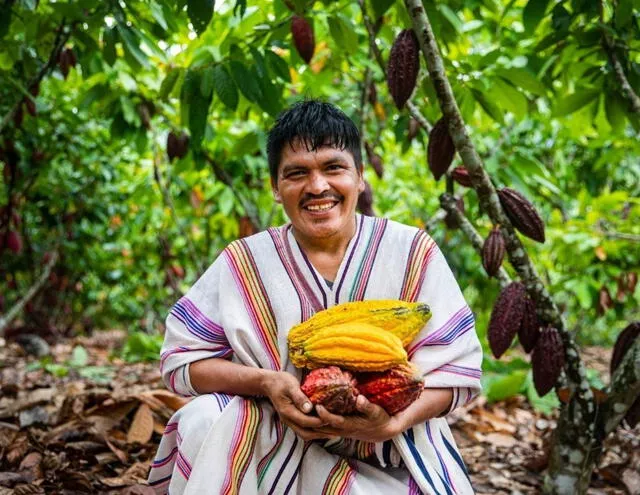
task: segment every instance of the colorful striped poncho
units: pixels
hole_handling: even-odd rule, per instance
[[[346,301],[384,299],[399,299],[425,302],[431,307],[433,316],[407,350],[411,360],[423,371],[425,387],[452,387],[454,394],[449,411],[469,401],[479,392],[482,354],[471,312],[440,249],[424,231],[384,219],[356,215],[356,233],[350,242],[331,288],[300,249],[288,224],[231,243],[169,313],[160,366],[166,386],[184,396],[197,396],[189,381],[189,363],[211,357],[220,357],[249,366],[288,371],[300,378],[302,374],[288,360],[287,331],[318,311]],[[435,418],[417,425],[386,442],[373,443],[345,439],[304,442],[281,422],[267,399],[215,394],[199,395],[177,412],[168,423],[149,476],[149,482],[160,494],[377,494],[473,494],[466,468],[444,417]]]

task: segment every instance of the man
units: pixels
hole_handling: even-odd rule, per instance
[[[357,197],[364,187],[359,133],[351,120],[338,109],[325,102],[310,100],[296,104],[281,115],[269,135],[267,151],[275,200],[281,203],[291,223],[232,243],[169,313],[161,360],[162,377],[169,388],[183,395],[198,396],[175,414],[168,424],[148,480],[159,493],[233,493],[370,494],[419,493],[444,494],[473,492],[462,460],[443,415],[474,397],[480,390],[481,349],[474,328],[474,318],[441,252],[426,232],[381,218],[356,215]],[[287,330],[321,310],[343,302],[367,299],[399,299],[429,303],[433,317],[408,348],[410,358],[424,374],[425,388],[417,401],[392,418],[380,407],[358,396],[358,415],[350,417],[335,416],[319,406],[314,409],[300,389],[301,372],[288,361]]]

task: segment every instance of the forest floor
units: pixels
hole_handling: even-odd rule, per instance
[[[43,366],[39,360],[25,354],[20,346],[0,341],[0,495],[13,494],[60,493],[153,494],[145,479],[165,424],[175,410],[187,401],[166,391],[160,377],[157,363],[129,364],[113,356],[124,340],[124,332],[112,331],[66,341],[51,347],[51,360]],[[477,494],[539,493],[548,455],[547,447],[556,419],[537,412],[521,397],[489,404],[482,397],[447,416],[456,440],[469,469]],[[640,494],[640,425],[633,430],[620,429],[607,439],[604,453],[592,481],[591,494]],[[609,349],[589,348],[583,351],[587,366],[601,371],[603,377],[608,376]]]

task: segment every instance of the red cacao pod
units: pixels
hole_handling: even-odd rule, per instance
[[[428,151],[427,155],[429,167],[437,182],[446,172],[452,163],[455,153],[455,147],[448,130],[447,124],[445,118],[440,118],[430,131],[428,145]]]
[[[399,33],[392,46],[387,67],[387,80],[389,91],[398,109],[402,109],[411,96],[416,84],[419,71],[419,47],[418,40],[413,30],[409,29],[405,29]]]
[[[406,365],[392,368],[383,372],[361,373],[357,375],[358,385],[359,392],[366,397],[369,401],[382,407],[389,415],[393,415],[403,410],[407,407],[419,397],[424,387],[423,382],[423,378],[418,374],[416,369]]]
[[[494,227],[484,243],[482,249],[482,262],[486,271],[489,276],[495,276],[498,272],[500,268],[506,252],[505,241],[498,226]]]
[[[521,324],[517,331],[519,340],[525,352],[530,353],[534,348],[539,337],[539,330],[540,324],[537,316],[535,300],[527,296],[525,302]]]
[[[511,221],[514,227],[524,235],[536,241],[541,243],[545,242],[545,236],[544,223],[533,205],[519,192],[510,188],[502,188],[497,191],[502,206],[506,214]]]
[[[451,176],[456,182],[465,187],[472,187],[472,185],[468,170],[464,166],[460,166],[454,168],[451,173]]]
[[[533,351],[531,359],[534,385],[539,396],[544,396],[554,387],[562,371],[564,364],[564,346],[558,330],[552,327],[546,327],[541,332]]]
[[[494,356],[498,358],[508,349],[521,324],[523,312],[527,295],[524,285],[520,282],[512,282],[503,289],[499,295],[491,314],[488,330],[488,339],[490,347]]]
[[[13,253],[18,254],[22,251],[23,244],[22,239],[20,235],[17,231],[9,230],[7,234],[6,241],[6,245]]]
[[[378,177],[381,178],[383,177],[384,169],[382,159],[373,149],[373,147],[367,142],[365,142],[365,149],[369,163],[371,164]]]
[[[302,59],[308,64],[312,59],[315,49],[315,43],[314,32],[312,26],[305,18],[298,15],[293,15],[291,23],[291,31],[295,47]]]
[[[185,277],[185,271],[183,267],[175,263],[170,266],[170,268],[172,272],[177,278],[182,279]]]
[[[301,386],[302,391],[314,405],[321,405],[334,414],[347,415],[356,411],[356,399],[359,393],[357,387],[357,383],[350,372],[341,370],[337,365],[312,370],[305,378]]]
[[[612,307],[613,307],[613,300],[607,287],[603,285],[599,290],[598,303],[597,309],[599,315],[602,315]]]

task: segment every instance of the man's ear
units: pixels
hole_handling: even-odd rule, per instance
[[[275,182],[273,178],[271,180],[271,185],[274,198],[274,200],[278,203],[282,203],[282,199],[277,187],[277,183]]]

